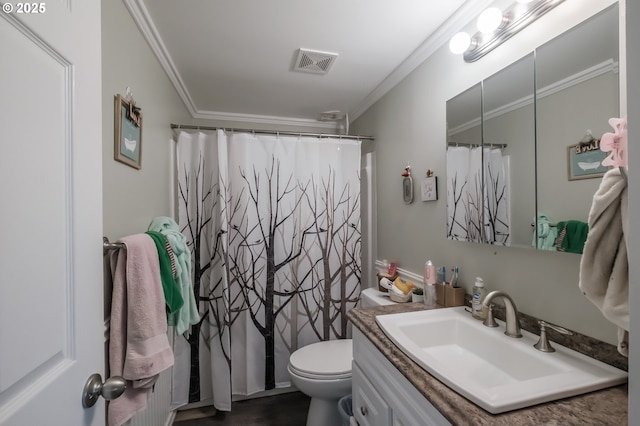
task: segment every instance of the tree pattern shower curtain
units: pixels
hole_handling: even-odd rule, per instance
[[[214,133],[179,133],[177,145],[177,188],[179,224],[192,250],[194,287],[202,321],[192,328],[190,336],[177,336],[175,341],[176,367],[174,371],[174,406],[211,399],[218,410],[230,410],[232,395],[245,395],[291,385],[287,367],[290,354],[298,348],[316,341],[348,337],[346,312],[357,304],[360,296],[360,141],[238,132],[218,131]]]
[[[510,235],[509,159],[497,148],[485,147],[449,146],[447,150],[447,238],[460,241],[481,242],[500,245],[510,245]]]

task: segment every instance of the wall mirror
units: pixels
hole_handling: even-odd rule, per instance
[[[482,95],[481,84],[479,83],[448,101],[446,106],[447,124],[447,156],[446,160],[447,180],[447,238],[462,241],[482,242],[482,214],[481,210],[482,186],[482,140],[481,125],[482,105],[481,101]]]
[[[574,243],[557,237],[568,224],[579,226],[587,221],[593,197],[599,185],[604,168],[599,163],[607,155],[599,150],[598,142],[603,133],[612,131],[608,123],[610,117],[619,117],[619,76],[618,72],[619,44],[618,8],[616,4],[536,49],[536,123],[538,158],[537,186],[538,232],[537,244],[539,249],[567,251],[581,253],[584,242],[579,239]],[[576,150],[582,145],[585,149],[584,159],[574,159]],[[593,154],[600,154],[599,158],[588,158]],[[586,239],[586,230],[579,234]]]
[[[597,169],[596,148],[600,135],[610,131],[607,119],[619,116],[618,49],[618,7],[616,3],[581,23],[447,102],[447,235],[448,239],[518,247],[529,247],[548,250],[572,251],[558,245],[557,232],[569,223],[586,222],[593,195],[598,187],[602,169]],[[576,150],[589,154],[576,156]]]

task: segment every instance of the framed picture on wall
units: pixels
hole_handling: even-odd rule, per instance
[[[576,180],[602,177],[609,167],[601,165],[603,161],[609,153],[604,152],[599,149],[599,139],[595,139],[588,144],[582,143],[575,144],[567,147],[567,156],[568,180]]]
[[[114,159],[137,169],[141,169],[142,151],[142,114],[140,108],[136,107],[134,102],[126,99],[118,94],[115,97],[115,126],[114,155]]]
[[[438,199],[437,188],[437,177],[433,176],[426,177],[422,180],[421,189],[422,201],[435,201]]]

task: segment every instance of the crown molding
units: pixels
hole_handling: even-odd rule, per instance
[[[451,128],[448,132],[448,135],[455,135],[470,129],[481,125],[481,118],[477,118],[472,120],[455,127]]]
[[[197,113],[197,109],[193,100],[188,90],[176,68],[169,53],[160,36],[149,14],[147,9],[142,0],[123,0],[124,3],[140,31],[160,63],[162,67],[172,83],[187,109],[192,116]]]
[[[619,63],[614,61],[613,59],[609,59],[549,85],[538,90],[536,95],[537,99],[541,99],[559,92],[609,72],[619,73]],[[491,119],[505,114],[534,103],[534,95],[529,95],[495,109],[483,114],[483,119]],[[454,128],[450,129],[449,134],[456,134],[480,125],[480,118],[470,121]]]
[[[608,72],[619,73],[619,63],[614,61],[613,59],[609,59],[565,78],[542,88],[537,91],[537,97],[542,98],[549,96],[573,86],[599,76]]]
[[[354,110],[349,112],[352,120],[356,119],[419,66],[436,51],[449,41],[452,36],[463,28],[488,6],[493,3],[493,0],[484,0],[482,1],[467,1],[429,37],[406,59],[373,90]]]
[[[123,0],[131,16],[170,80],[191,116],[195,119],[220,120],[236,122],[246,122],[260,124],[295,126],[303,128],[324,129],[337,130],[338,124],[319,120],[261,115],[241,114],[201,110],[198,109],[174,63],[145,5],[143,0]]]
[[[318,120],[260,115],[244,114],[199,110],[196,105],[179,73],[150,16],[143,0],[122,0],[137,26],[154,53],[187,109],[193,118],[200,119],[220,120],[266,124],[335,129],[336,125]],[[460,28],[471,20],[488,5],[492,3],[492,0],[468,1],[461,7],[431,36],[424,42],[378,86],[372,91],[354,111],[349,113],[353,120],[364,112],[422,63],[446,42]]]

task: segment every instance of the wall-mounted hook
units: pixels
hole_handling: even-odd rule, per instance
[[[411,165],[410,167],[409,162],[407,162],[407,166],[404,169],[404,170],[401,175],[404,177],[412,176],[411,175]]]

